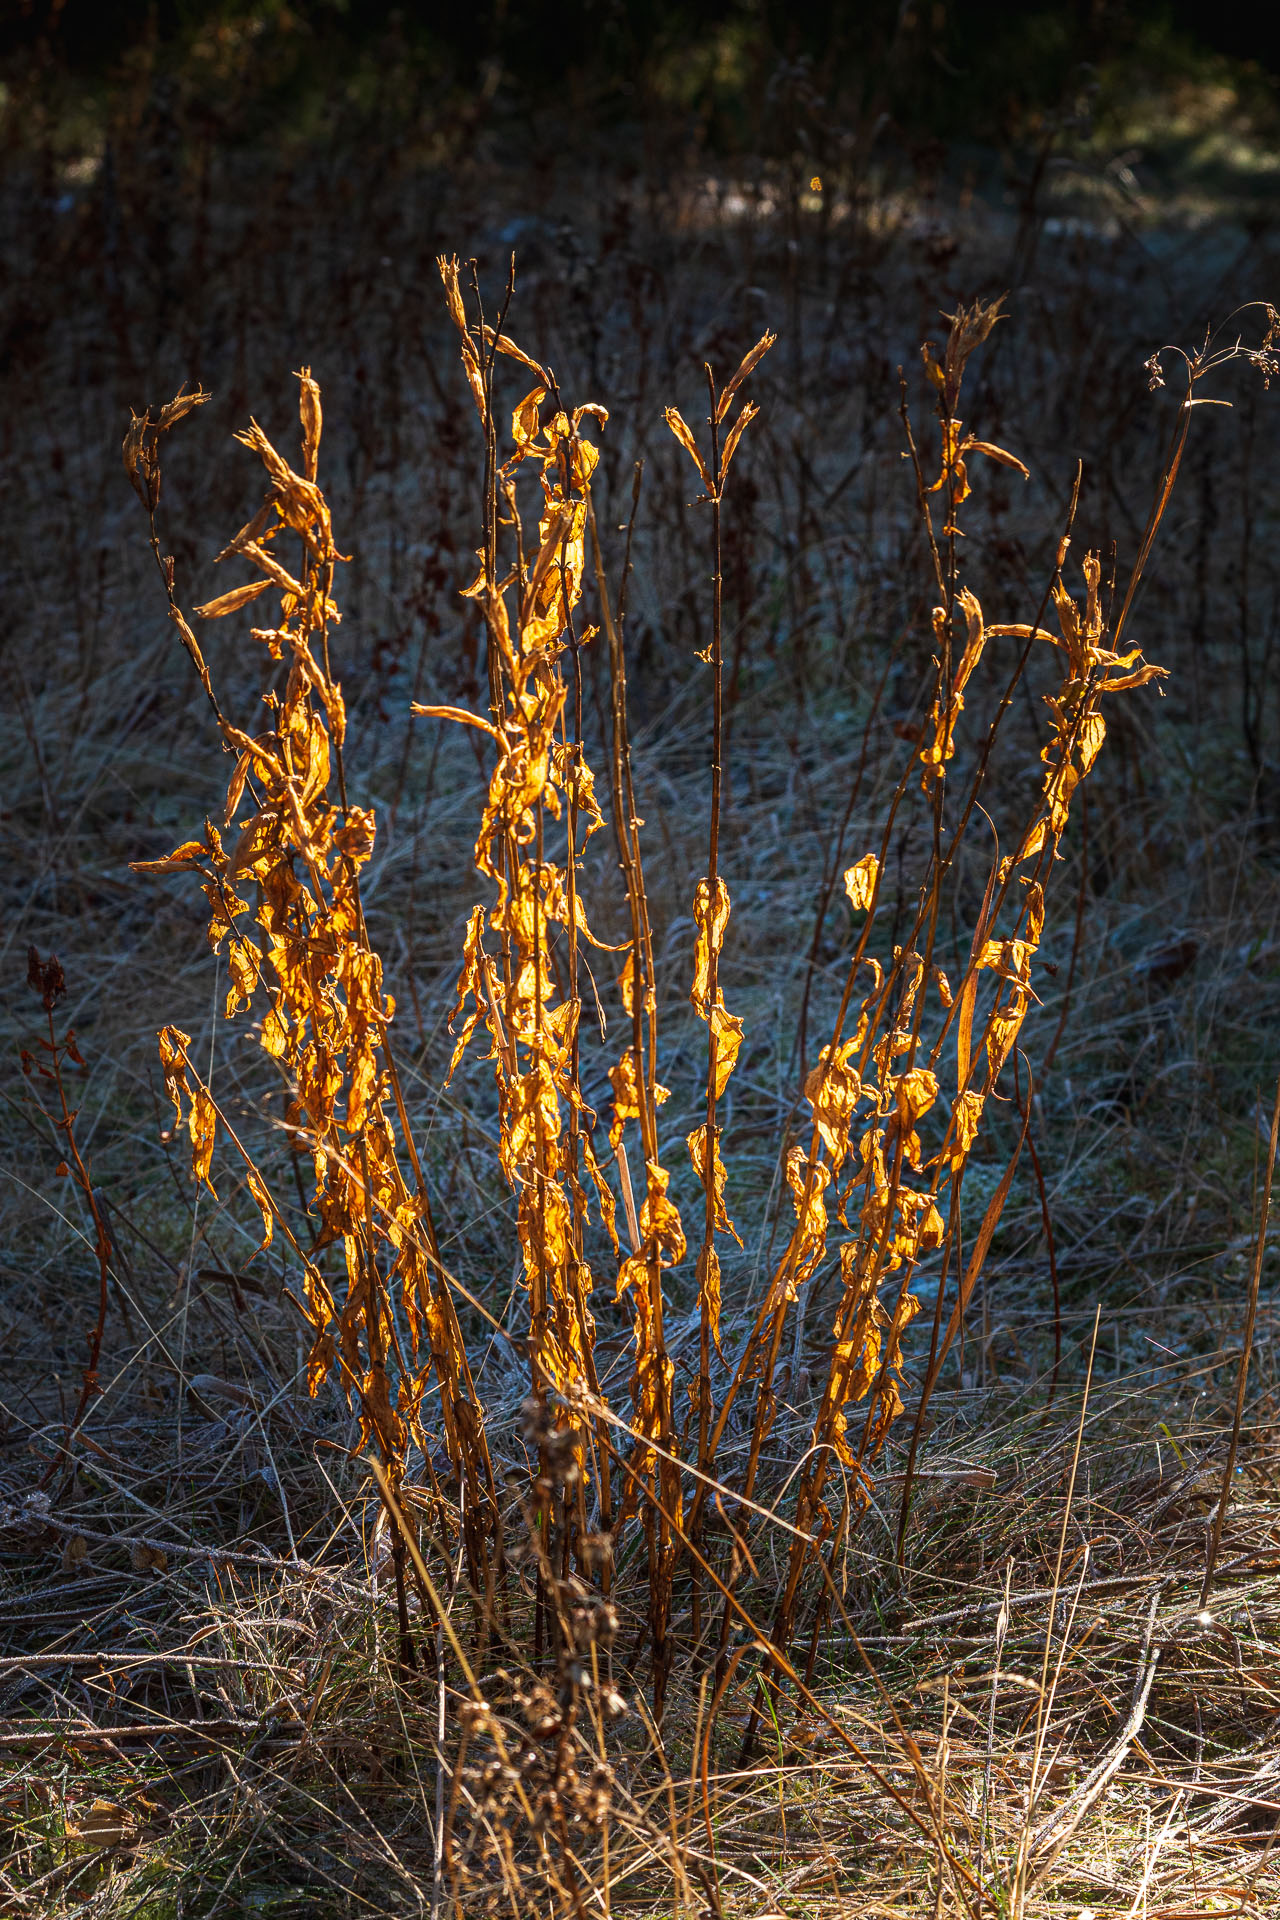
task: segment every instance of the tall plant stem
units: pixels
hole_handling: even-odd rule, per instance
[[[718,1001],[718,942],[709,940],[707,987],[709,1007],[705,1137],[703,1164],[705,1199],[703,1243],[698,1263],[699,1297],[698,1464],[701,1473],[707,1473],[712,1407],[710,1369],[711,1331],[710,1294],[703,1278],[714,1253],[716,1202],[718,1042],[714,1016]],[[711,469],[716,481],[711,496],[713,576],[711,661],[713,696],[710,815],[707,875],[708,911],[714,921],[719,883],[718,868],[722,794],[723,706],[721,477],[716,385],[710,365],[706,369],[710,401]]]

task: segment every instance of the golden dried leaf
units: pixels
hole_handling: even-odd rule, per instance
[[[971,491],[964,462],[960,420],[944,415],[940,422],[942,446],[941,453],[941,469],[938,479],[930,486],[929,491],[938,492],[951,480],[953,484],[952,505],[959,506],[968,498]]]
[[[193,393],[181,392],[161,408],[155,422],[156,433],[168,431],[194,410],[206,403],[213,396],[202,389],[198,389]]]
[[[211,601],[195,607],[194,613],[203,620],[214,620],[230,615],[258,597],[271,586],[269,578],[244,583]]]
[[[323,421],[320,388],[311,376],[310,367],[304,366],[296,376],[299,381],[299,407],[303,438],[304,471],[308,481],[315,483],[318,469],[318,457]]]
[[[250,1258],[255,1257],[269,1248],[273,1239],[275,1211],[264,1182],[256,1169],[250,1168],[247,1175],[247,1184],[261,1215],[263,1234],[263,1239]]]
[[[937,1099],[938,1083],[936,1075],[926,1068],[915,1068],[898,1079],[896,1090],[896,1103],[898,1112],[904,1124],[910,1128],[931,1108]]]
[[[651,1248],[655,1250],[660,1264],[664,1267],[674,1266],[683,1258],[686,1250],[686,1241],[679,1212],[668,1196],[670,1173],[654,1161],[646,1161],[646,1197],[641,1207],[639,1222],[642,1240],[647,1254]]]
[[[968,1155],[978,1135],[985,1096],[971,1088],[959,1097],[953,1110],[954,1141],[952,1164],[956,1165]]]
[[[171,619],[178,628],[184,646],[193,664],[210,699],[213,697],[210,675],[197,639],[185,618],[176,606],[171,606],[169,610]]]
[[[1100,713],[1093,711],[1085,715],[1081,728],[1079,748],[1082,772],[1088,774],[1105,740],[1106,730],[1105,721]]]
[[[796,1289],[816,1267],[825,1253],[828,1223],[824,1194],[831,1178],[831,1167],[822,1161],[812,1164],[804,1149],[797,1145],[790,1149],[785,1168],[786,1179],[792,1192],[797,1221],[789,1252],[794,1256],[787,1278],[787,1298],[794,1298]]]
[[[719,485],[723,486],[730,464],[746,428],[759,412],[759,407],[749,401],[732,425],[726,438],[721,454],[719,474]]]
[[[1035,823],[1028,833],[1016,857],[1018,862],[1031,858],[1042,850],[1048,833],[1048,822],[1042,818]]]
[[[264,586],[273,583],[286,595],[291,597],[300,604],[306,599],[306,587],[282,565],[269,550],[256,541],[247,541],[240,551],[267,576]]]
[[[1135,671],[1102,682],[1102,691],[1110,693],[1143,686],[1154,680],[1169,677],[1167,669],[1149,663]]]
[[[759,341],[749,350],[720,396],[716,408],[716,420],[719,424],[725,418],[737,392],[778,338],[772,331],[766,331]]]
[[[175,1110],[175,1125],[181,1126],[183,1118],[182,1095],[188,1091],[185,1049],[190,1045],[190,1036],[174,1026],[167,1025],[158,1032],[158,1044],[166,1091],[173,1103]]]
[[[718,1254],[713,1244],[705,1244],[700,1251],[697,1266],[697,1281],[699,1300],[706,1303],[709,1333],[717,1354],[724,1359],[720,1343],[721,1287],[721,1269]]]
[[[211,1095],[203,1085],[196,1085],[188,1117],[188,1126],[192,1147],[192,1179],[208,1186],[210,1193],[216,1197],[216,1191],[210,1177],[211,1161],[216,1138],[217,1115]]]
[[[994,1010],[988,1023],[986,1042],[988,1061],[986,1092],[992,1090],[1015,1043],[1026,1013],[1027,1001],[1025,994],[1015,993],[1010,1005]]]
[[[144,507],[149,509],[155,504],[150,495],[151,457],[144,438],[150,423],[149,409],[140,416],[131,411],[131,422],[122,443],[122,458],[125,472]]]
[[[626,961],[617,982],[625,1011],[630,1018],[635,1012],[635,955],[634,947],[628,953]]]
[[[717,875],[715,904],[713,909],[708,881],[704,878],[698,882],[695,892],[693,914],[696,930],[694,979],[690,995],[691,1002],[704,1020],[709,1019],[711,1007],[711,963],[713,954],[718,956],[722,950],[731,910],[729,891],[722,876]]]
[[[857,1039],[844,1043],[834,1051],[828,1046],[823,1048],[818,1062],[806,1079],[804,1093],[812,1108],[815,1124],[831,1158],[834,1170],[838,1170],[848,1153],[851,1118],[862,1094],[862,1084],[857,1072],[849,1063],[852,1055],[860,1049]]]
[[[511,430],[517,458],[534,450],[533,444],[541,428],[541,406],[546,397],[546,384],[536,387],[522,399],[513,412]]]
[[[873,904],[879,873],[878,857],[873,853],[868,853],[844,873],[843,880],[845,890],[855,911],[869,911]]]
[[[677,409],[669,406],[665,411],[665,419],[670,429],[694,462],[707,494],[712,495],[715,491],[711,477],[689,427]]]
[[[686,1141],[694,1171],[706,1190],[709,1180],[712,1184],[713,1219],[715,1230],[729,1233],[740,1247],[743,1243],[726,1212],[724,1197],[727,1180],[727,1172],[719,1151],[718,1140],[712,1155],[708,1153],[706,1125],[701,1125],[687,1135]],[[708,1166],[709,1157],[713,1164]]]
[[[620,1252],[616,1221],[616,1201],[613,1193],[596,1158],[589,1139],[583,1134],[581,1145],[584,1166],[595,1188],[599,1201],[602,1221],[609,1235],[615,1256]]]
[[[1035,950],[1035,943],[1025,939],[1010,938],[985,941],[976,961],[977,968],[994,970],[1002,978],[1024,985],[1029,982],[1031,957]]]
[[[271,527],[275,514],[273,497],[269,494],[266,500],[251,519],[215,557],[216,564],[240,552],[245,542],[258,540]]]
[[[979,663],[985,647],[986,636],[981,606],[975,595],[968,588],[962,587],[957,596],[957,604],[965,614],[967,630],[965,646],[953,677],[953,690],[961,692]]]
[[[260,977],[261,951],[253,941],[233,935],[229,941],[227,950],[228,966],[231,982],[225,1002],[225,1018],[233,1018],[240,1008],[250,1006]]]
[[[486,344],[500,353],[515,360],[533,372],[542,383],[544,390],[549,390],[553,384],[551,374],[504,333],[500,334],[486,323],[482,328],[482,334]]]
[[[963,446],[964,452],[978,452],[998,463],[1018,471],[1028,480],[1031,476],[1028,468],[1018,457],[990,443],[967,436]]]
[[[722,1097],[735,1067],[744,1037],[744,1026],[739,1017],[728,1012],[721,1001],[711,1011],[709,1025],[715,1044],[715,1091],[717,1100]]]
[[[165,874],[175,872],[199,870],[200,862],[210,857],[210,849],[204,842],[192,840],[183,843],[170,854],[159,859],[129,863],[131,871],[149,874]]]

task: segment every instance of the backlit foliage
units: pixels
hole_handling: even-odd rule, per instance
[[[485,465],[477,575],[465,589],[487,631],[488,709],[419,705],[420,716],[478,731],[490,759],[474,861],[485,890],[462,941],[450,1078],[472,1046],[484,1046],[497,1094],[497,1162],[511,1192],[526,1314],[532,1492],[545,1562],[607,1592],[621,1541],[642,1529],[656,1697],[663,1696],[678,1582],[689,1579],[697,1619],[712,1577],[724,1596],[723,1659],[739,1562],[713,1570],[706,1530],[710,1500],[758,1501],[765,1442],[777,1419],[784,1350],[827,1277],[835,1281],[791,1486],[791,1544],[772,1629],[779,1654],[795,1639],[816,1565],[868,1506],[869,1469],[903,1410],[904,1338],[919,1313],[916,1281],[926,1269],[938,1305],[922,1353],[915,1433],[986,1260],[1027,1129],[1029,1067],[1018,1058],[1054,864],[1075,795],[1105,741],[1104,701],[1161,673],[1111,644],[1096,555],[1082,559],[1083,590],[1072,589],[1065,533],[1046,595],[1057,624],[990,622],[957,571],[958,520],[975,454],[1026,475],[1017,457],[964,431],[958,412],[966,363],[999,318],[998,304],[957,311],[941,354],[924,357],[937,400],[939,477],[929,483],[903,409],[937,590],[933,692],[878,838],[843,874],[854,934],[834,1024],[803,1081],[804,1131],[782,1144],[789,1229],[750,1319],[729,1280],[734,1172],[719,1105],[751,1039],[722,982],[732,922],[730,880],[721,869],[722,684],[719,516],[731,465],[758,407],[739,396],[774,342],[767,333],[721,389],[709,368],[706,438],[672,408],[665,417],[701,483],[713,564],[713,734],[707,870],[687,880],[694,933],[690,1000],[708,1039],[701,1119],[686,1135],[704,1218],[691,1244],[659,1136],[659,999],[628,734],[624,630],[607,585],[591,496],[605,409],[566,401],[551,373],[468,300],[456,260],[441,260],[442,278],[480,428]],[[250,639],[288,672],[256,734],[225,717],[164,561],[170,608],[235,760],[221,820],[141,872],[199,874],[214,948],[226,955],[229,1019],[251,1010],[289,1089],[285,1129],[312,1171],[305,1220],[293,1223],[192,1062],[188,1037],[170,1025],[160,1035],[165,1083],[191,1144],[193,1176],[212,1186],[218,1141],[242,1162],[267,1246],[278,1232],[291,1248],[310,1334],[309,1386],[337,1376],[394,1488],[403,1482],[410,1446],[450,1465],[477,1592],[503,1579],[499,1493],[451,1276],[444,1269],[390,1041],[395,1009],[366,929],[360,882],[375,845],[375,817],[348,796],[343,692],[331,665],[339,555],[319,479],[320,389],[300,373],[301,463],[293,469],[255,424],[239,437],[268,475],[264,504],[220,554],[250,574],[196,613],[211,621],[275,598],[279,612]],[[1058,661],[1040,761],[1013,853],[993,862],[960,976],[949,980],[937,960],[939,908],[974,811],[1013,689],[1033,652]],[[881,934],[881,895],[905,797],[923,792],[934,830],[910,925],[892,944]],[[1021,1137],[963,1253],[960,1204],[968,1165],[998,1092],[1022,1123]],[[131,425],[125,462],[155,527],[161,435],[205,396],[195,394]],[[610,1406],[596,1365],[596,1315],[603,1294],[631,1323],[629,1405]],[[583,746],[582,663],[585,649],[606,650],[611,707],[602,781]],[[675,1286],[698,1303],[699,1366],[681,1407],[665,1330]],[[581,1023],[587,953],[619,974],[623,1044]],[[981,681],[1002,642],[988,735],[952,793],[966,694]],[[585,848],[603,830],[615,838],[625,902],[584,899]],[[506,413],[494,394],[508,361],[526,388]],[[608,1075],[611,1112],[598,1116],[582,1089]],[[624,911],[629,937],[609,944],[592,929]],[[320,1256],[340,1245],[346,1280],[327,1279]],[[597,1079],[584,1072],[582,1051],[603,1046]],[[721,1477],[728,1434],[748,1440]]]

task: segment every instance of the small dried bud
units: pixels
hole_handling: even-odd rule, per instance
[[[613,1544],[611,1536],[605,1532],[583,1536],[579,1549],[583,1566],[588,1572],[599,1573],[611,1566],[613,1559]]]
[[[60,963],[55,955],[50,955],[47,960],[42,961],[34,944],[28,951],[28,984],[40,995],[46,1012],[52,1012],[55,1005],[66,993],[65,977]]]
[[[520,1429],[522,1438],[531,1449],[540,1447],[552,1432],[552,1415],[546,1403],[531,1395],[522,1403]]]

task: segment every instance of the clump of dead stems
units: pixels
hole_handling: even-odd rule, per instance
[[[668,1690],[677,1597],[688,1601],[697,1638],[709,1604],[720,1610],[707,1740],[731,1665],[761,1658],[757,1713],[789,1687],[816,1706],[791,1653],[804,1636],[814,1648],[836,1594],[835,1561],[871,1499],[870,1471],[903,1407],[904,1343],[927,1279],[935,1306],[922,1342],[902,1518],[926,1410],[986,1262],[1030,1124],[1030,1065],[1021,1051],[1055,860],[1077,795],[1106,742],[1108,703],[1162,675],[1118,640],[1173,483],[1198,382],[1219,360],[1187,361],[1187,396],[1148,533],[1116,618],[1098,555],[1070,564],[1070,523],[1031,618],[991,621],[962,575],[960,519],[978,457],[1027,474],[1017,456],[966,431],[961,412],[966,365],[1000,318],[1000,302],[961,307],[923,365],[936,397],[938,453],[926,455],[901,411],[934,586],[932,692],[879,831],[842,876],[855,930],[833,1021],[802,1089],[808,1118],[783,1163],[794,1219],[750,1321],[728,1334],[722,1276],[732,1164],[722,1119],[726,1089],[749,1037],[724,993],[732,879],[723,857],[724,664],[721,613],[721,511],[734,459],[758,407],[743,392],[774,340],[767,333],[723,384],[709,368],[705,434],[666,413],[700,480],[711,564],[711,742],[706,869],[685,887],[694,930],[690,1000],[708,1035],[698,1121],[686,1143],[703,1198],[692,1256],[661,1131],[659,989],[628,721],[624,607],[610,590],[591,496],[605,409],[563,397],[553,374],[466,294],[456,260],[439,263],[484,446],[477,574],[466,588],[487,633],[488,707],[418,706],[418,713],[477,731],[491,760],[474,861],[487,893],[468,920],[457,985],[452,1076],[473,1042],[485,1042],[496,1094],[498,1162],[514,1197],[529,1392],[523,1434],[532,1483],[515,1487],[498,1472],[463,1322],[481,1310],[445,1267],[391,1041],[395,1009],[368,934],[360,883],[375,846],[375,816],[349,796],[343,693],[330,659],[341,561],[320,481],[321,393],[305,368],[299,376],[301,453],[295,469],[255,423],[239,437],[267,471],[264,503],[220,553],[249,576],[195,613],[214,621],[271,595],[278,610],[250,635],[274,668],[266,725],[255,732],[224,715],[156,532],[161,436],[206,395],[187,395],[131,424],[124,461],[147,510],[171,611],[235,763],[219,819],[141,873],[197,873],[229,975],[227,1017],[259,1008],[261,1042],[288,1086],[288,1140],[311,1178],[298,1210],[276,1194],[193,1062],[186,1034],[166,1025],[159,1045],[176,1119],[190,1134],[193,1175],[211,1187],[218,1136],[241,1165],[268,1243],[280,1234],[295,1261],[297,1304],[310,1326],[309,1387],[338,1378],[396,1515],[414,1447],[438,1502],[460,1507],[465,1568],[486,1632],[500,1631],[511,1583],[529,1582],[537,1647],[556,1677],[511,1702],[531,1730],[525,1757],[481,1756],[496,1723],[477,1699],[466,1764],[496,1816],[472,1844],[501,1851],[514,1804],[541,1847],[550,1831],[570,1858],[570,1826],[597,1825],[610,1790],[601,1734],[598,1771],[583,1773],[578,1727],[606,1715],[615,1567],[639,1535],[656,1715]],[[992,862],[959,972],[942,970],[940,918],[1018,686],[1034,654],[1054,663],[1039,761],[1010,850]],[[839,1277],[791,1486],[785,1563],[767,1626],[748,1615],[737,1590],[750,1559],[731,1520],[757,1509],[784,1357],[831,1270]],[[1013,1093],[1014,1147],[967,1245],[961,1239],[965,1177],[996,1100]],[[883,879],[918,794],[929,817],[928,845],[907,926],[884,936]],[[601,1289],[631,1320],[629,1407],[613,1405],[598,1368],[594,1308]],[[673,1287],[693,1261],[698,1364],[682,1409],[666,1332]],[[599,937],[615,906],[583,898],[584,849],[611,828],[623,884],[621,943]],[[605,651],[610,705],[602,796],[584,738],[584,651]],[[620,968],[621,1048],[581,1015],[599,954]],[[403,1661],[414,1661],[406,1582],[434,1593],[406,1524],[395,1529]],[[967,704],[997,658],[981,732],[958,754]],[[613,1096],[606,1127],[586,1095],[598,1046]],[[524,1515],[528,1549],[503,1548],[512,1500]],[[524,384],[511,405],[496,396],[508,364]],[[746,1443],[726,1467],[727,1435]]]

